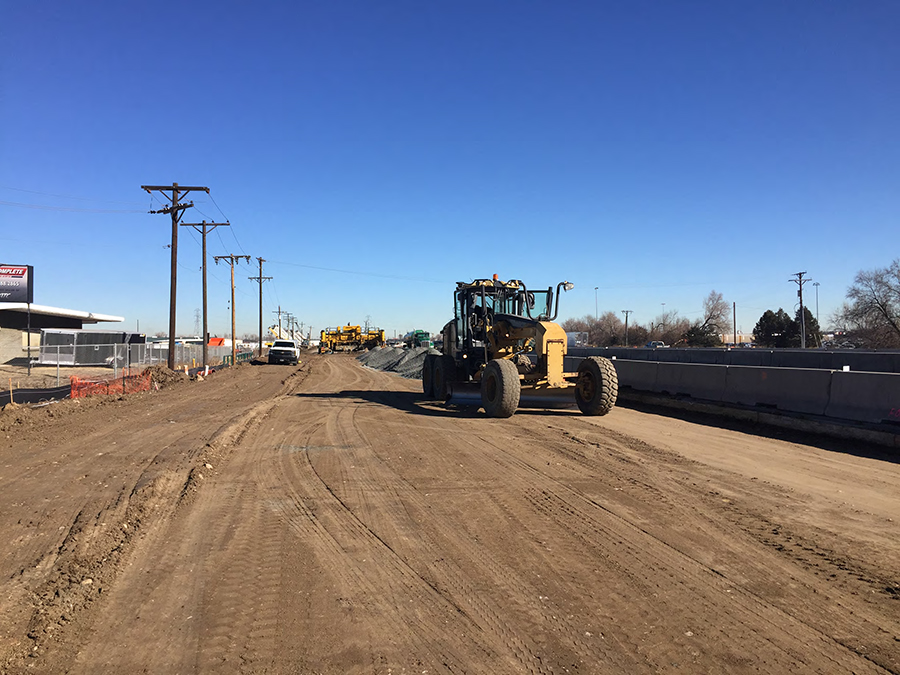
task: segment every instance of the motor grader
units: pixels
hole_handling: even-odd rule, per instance
[[[611,360],[594,356],[585,358],[574,372],[564,372],[568,338],[562,328],[554,322],[557,316],[560,290],[572,290],[573,284],[564,281],[557,285],[554,298],[553,288],[532,292],[520,280],[500,281],[495,274],[492,279],[478,279],[471,282],[458,282],[454,295],[454,318],[443,327],[443,353],[427,355],[423,363],[422,377],[424,394],[428,397],[461,405],[480,405],[490,417],[510,417],[520,407],[563,407],[575,404],[586,415],[605,415],[614,407],[618,391],[617,375]]]

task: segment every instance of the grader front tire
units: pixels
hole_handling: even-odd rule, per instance
[[[575,393],[576,403],[583,414],[595,416],[605,415],[611,411],[615,404],[617,398],[618,388],[617,374],[611,361],[601,357],[592,356],[584,359],[578,369],[578,375]]]
[[[453,381],[455,372],[455,363],[452,357],[444,355],[445,356],[436,356],[434,361],[433,392],[435,400],[446,401],[450,395],[450,387],[449,383]]]
[[[483,373],[481,385],[482,404],[488,417],[507,418],[513,415],[518,407],[521,393],[521,384],[517,368],[511,361],[503,359],[495,359],[488,363]]]
[[[422,377],[423,391],[426,398],[429,399],[433,398],[435,392],[434,389],[434,365],[437,355],[435,354],[427,354],[423,362],[422,373]]]

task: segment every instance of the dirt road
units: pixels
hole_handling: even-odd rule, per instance
[[[361,368],[352,357],[307,355],[302,367],[243,366],[207,379],[121,400],[74,403],[0,414],[0,672],[99,673],[900,673],[900,463],[864,446],[761,436],[619,406],[605,418],[585,418],[576,412],[521,411],[507,421],[421,402],[419,382]]]

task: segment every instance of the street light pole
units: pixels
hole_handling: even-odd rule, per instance
[[[598,320],[598,287],[594,287],[595,293],[595,321]]]

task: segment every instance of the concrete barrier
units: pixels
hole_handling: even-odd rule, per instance
[[[739,348],[739,349],[728,350],[725,361],[727,365],[771,367],[772,354],[772,350]]]
[[[877,372],[900,373],[900,354],[894,353],[887,353],[869,352],[857,350],[832,351],[832,370],[842,370],[843,366],[849,365],[852,371]]]
[[[784,411],[824,415],[829,401],[832,371],[825,370],[728,366],[725,389],[722,400],[726,402],[755,406],[768,406]]]
[[[772,367],[787,368],[818,369],[833,370],[832,353],[819,350],[798,350],[794,351],[778,350],[771,351],[771,360],[770,364]]]
[[[645,361],[638,361],[621,359],[617,359],[613,362],[617,372],[619,387],[629,387],[635,390],[650,392],[654,391],[659,364],[655,362]]]
[[[727,368],[719,365],[703,364],[659,363],[657,373],[654,391],[658,393],[666,393],[674,395],[687,395],[694,398],[717,402],[722,401],[726,385]]]
[[[831,394],[826,413],[829,417],[873,423],[891,422],[900,423],[900,374],[889,373],[849,372],[834,371],[832,379]]]
[[[727,365],[727,359],[730,352],[722,349],[705,349],[701,350],[685,350],[687,358],[681,359],[685,362],[701,364],[706,364]]]

